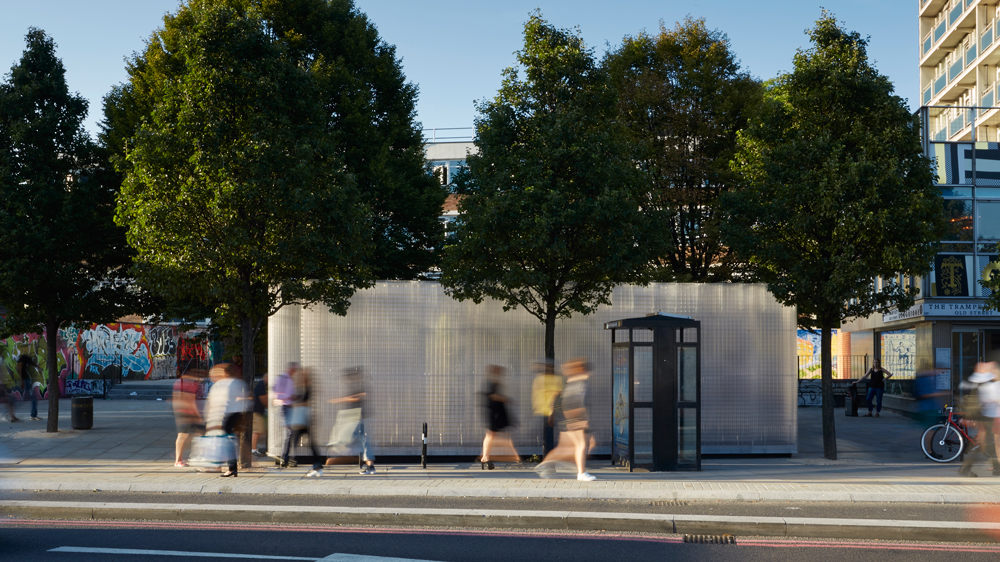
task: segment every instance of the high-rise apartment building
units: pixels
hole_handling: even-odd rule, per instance
[[[920,114],[925,152],[936,164],[936,180],[944,197],[948,230],[930,274],[924,279],[877,280],[912,284],[921,290],[914,308],[845,323],[842,334],[848,355],[878,357],[897,377],[887,387],[887,404],[898,409],[914,409],[912,376],[922,373],[934,374],[936,389],[950,394],[952,404],[960,382],[968,377],[977,361],[1000,360],[1000,312],[984,309],[983,302],[992,292],[979,282],[1000,275],[997,244],[1000,240],[1000,42],[1000,4],[995,0],[917,0],[919,27]]]

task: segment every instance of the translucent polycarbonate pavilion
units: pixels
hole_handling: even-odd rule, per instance
[[[270,319],[268,329],[268,373],[277,374],[292,360],[314,370],[315,437],[325,445],[337,412],[326,400],[340,395],[342,370],[359,365],[365,368],[371,415],[369,426],[377,455],[420,455],[422,422],[428,423],[429,455],[479,455],[484,432],[485,366],[495,363],[508,369],[505,391],[512,399],[513,439],[522,455],[542,452],[542,419],[531,412],[532,363],[544,356],[544,328],[537,319],[521,309],[504,312],[500,302],[459,302],[447,296],[438,282],[382,282],[353,296],[347,316],[332,315],[325,307],[284,307]],[[613,291],[611,306],[602,306],[593,314],[560,321],[556,329],[556,362],[584,356],[593,363],[590,418],[598,444],[595,454],[609,454],[611,439],[611,334],[604,329],[604,322],[659,312],[695,317],[702,325],[702,454],[788,454],[796,452],[796,417],[797,395],[795,310],[778,304],[761,284],[652,284],[648,287],[620,286]],[[268,443],[273,454],[282,445],[282,416],[272,408]]]

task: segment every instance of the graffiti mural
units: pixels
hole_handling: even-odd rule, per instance
[[[189,368],[210,368],[213,362],[209,343],[199,338],[199,331],[183,332],[174,326],[113,323],[109,324],[93,324],[78,328],[73,326],[61,328],[57,335],[57,365],[60,396],[103,394],[103,385],[122,380],[174,378]],[[20,334],[0,341],[0,383],[19,400],[25,388],[35,392],[40,399],[47,397],[49,377],[47,363],[47,335],[43,329],[42,334]],[[26,373],[28,381],[26,385],[17,373],[17,362],[22,357],[29,357],[30,363]]]
[[[12,336],[0,342],[0,375],[3,381],[3,385],[18,399],[28,392],[36,393],[36,398],[43,399],[47,396],[47,388],[49,377],[47,362],[47,338],[44,330],[41,335],[35,334],[24,334]],[[66,363],[61,345],[57,357],[57,368],[60,374],[60,388],[65,377]],[[29,359],[25,372],[26,381],[22,380],[17,371],[17,363],[23,356]]]
[[[143,330],[121,324],[99,325],[80,333],[78,348],[81,353],[81,373],[101,375],[110,367],[120,369],[122,376],[145,379],[152,366],[152,359]]]
[[[797,351],[799,367],[799,378],[819,378],[821,366],[821,338],[820,334],[800,329],[797,332]],[[836,352],[840,332],[834,328],[831,332],[832,361],[833,377],[837,379],[838,361],[838,356]]]
[[[147,332],[147,339],[149,343],[149,349],[152,360],[152,367],[149,378],[154,379],[175,378],[177,371],[177,341],[178,337],[176,328],[169,326],[153,326]]]
[[[70,379],[65,381],[64,388],[64,395],[69,396],[100,396],[104,394],[106,385],[110,391],[111,385],[108,381],[100,380]]]

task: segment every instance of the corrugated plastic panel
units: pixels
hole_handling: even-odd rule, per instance
[[[489,300],[479,305],[452,300],[436,282],[378,282],[374,288],[356,293],[346,317],[338,317],[319,305],[308,309],[284,308],[269,320],[269,373],[278,373],[291,360],[314,369],[316,438],[325,444],[338,409],[326,400],[341,395],[341,374],[346,367],[361,366],[366,370],[371,412],[368,431],[373,432],[376,455],[419,455],[421,423],[428,422],[430,455],[474,455],[480,452],[484,426],[485,365],[499,364],[509,371],[504,392],[513,399],[514,439],[522,454],[541,452],[542,419],[530,412],[531,364],[544,355],[544,329],[537,319],[520,309],[504,312],[500,303]],[[601,306],[593,315],[560,321],[556,330],[557,363],[579,356],[590,358],[596,368],[591,380],[592,405],[591,418],[599,446],[595,453],[610,453],[611,387],[610,331],[603,330],[603,322],[661,312],[690,316],[702,322],[702,454],[767,454],[796,452],[796,317],[794,309],[780,306],[761,285],[727,284],[654,284],[647,287],[621,286],[614,290],[611,306]],[[273,415],[269,443],[281,446],[280,415]]]

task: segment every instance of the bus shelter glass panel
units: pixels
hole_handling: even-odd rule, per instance
[[[681,402],[693,402],[697,401],[697,383],[698,379],[697,374],[697,349],[694,347],[681,347],[677,349],[678,361],[678,400]]]
[[[653,401],[653,349],[651,345],[640,346],[638,344],[633,347],[634,359],[634,401],[638,403],[647,403]]]
[[[637,406],[634,411],[634,422],[633,426],[634,436],[634,455],[633,460],[635,465],[640,466],[653,464],[653,409],[649,407],[642,408]]]
[[[630,363],[629,359],[630,347],[628,343],[614,345],[612,352],[612,463],[626,465],[631,456],[630,449],[630,415],[631,397],[629,393],[630,387]]]

